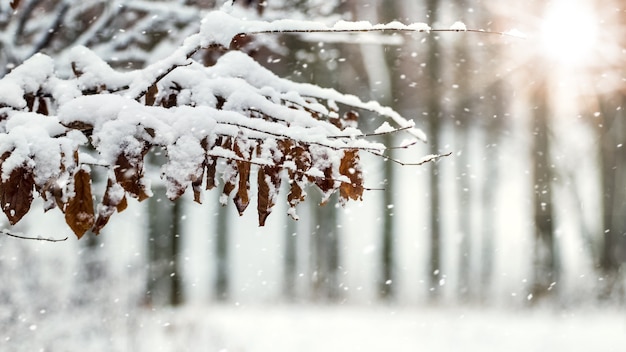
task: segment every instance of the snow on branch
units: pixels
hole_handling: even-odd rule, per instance
[[[160,169],[170,200],[176,200],[190,187],[197,202],[201,201],[203,190],[215,189],[222,179],[222,203],[232,198],[240,215],[251,203],[250,182],[257,182],[257,211],[261,227],[275,204],[282,181],[287,178],[289,214],[296,218],[295,207],[305,199],[307,185],[314,185],[324,194],[324,202],[336,191],[341,202],[361,199],[364,189],[359,153],[363,151],[385,158],[386,147],[367,138],[382,133],[408,132],[424,142],[427,138],[413,124],[388,107],[331,89],[280,78],[240,51],[232,50],[222,55],[213,66],[206,67],[192,57],[199,49],[217,46],[230,47],[233,40],[242,34],[290,31],[325,31],[329,28],[316,23],[303,21],[244,21],[219,11],[209,13],[204,19],[199,33],[190,36],[167,57],[141,69],[127,72],[115,70],[86,47],[79,46],[69,51],[69,68],[57,69],[60,63],[43,54],[36,54],[0,80],[0,206],[12,225],[29,212],[35,193],[43,199],[45,211],[58,207],[65,215],[66,222],[79,238],[87,231],[100,232],[113,214],[125,210],[129,196],[141,201],[151,196],[150,179],[146,174],[146,155],[154,148],[165,151],[166,160]],[[429,31],[429,27],[419,24],[405,26],[398,23],[373,26],[364,22],[341,22],[330,28],[334,31],[379,29]],[[387,122],[373,134],[363,133],[357,126],[359,109],[370,111],[395,124],[393,128]],[[94,208],[92,189],[92,168],[103,168],[107,178],[105,190]],[[435,160],[442,156],[428,156],[419,164]],[[249,180],[256,172],[256,180]]]

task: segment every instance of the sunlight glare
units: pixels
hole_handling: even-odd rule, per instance
[[[557,1],[548,8],[542,26],[542,51],[546,57],[558,63],[573,66],[579,66],[589,62],[592,58],[597,39],[597,27],[594,14],[591,8],[578,1]]]

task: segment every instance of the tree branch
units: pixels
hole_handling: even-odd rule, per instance
[[[26,236],[19,234],[17,234],[13,233],[6,229],[2,229],[1,231],[0,229],[0,234],[3,234],[12,237],[20,239],[31,240],[41,241],[54,242],[60,242],[65,241],[69,238],[66,236],[65,238],[59,239],[44,237],[39,236],[35,237]]]
[[[381,153],[372,152],[368,150],[366,150],[372,154],[393,162],[402,166],[419,166],[431,162],[437,161],[438,159],[452,155],[452,151],[444,154],[435,154],[427,155],[417,162],[411,163],[404,162]]]

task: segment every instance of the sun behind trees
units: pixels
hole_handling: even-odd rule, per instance
[[[150,150],[162,151],[166,157],[161,169],[161,180],[165,183],[168,199],[175,200],[191,187],[197,202],[201,202],[202,190],[216,188],[218,176],[224,181],[222,204],[232,198],[241,215],[252,201],[250,182],[257,183],[257,210],[261,227],[277,201],[278,191],[285,177],[289,183],[289,214],[297,219],[295,207],[305,199],[307,184],[315,185],[323,194],[323,202],[338,191],[341,202],[360,199],[365,189],[359,154],[366,152],[385,158],[386,146],[367,139],[373,135],[403,131],[408,132],[417,140],[425,140],[424,134],[392,109],[329,89],[279,78],[237,49],[249,34],[301,32],[430,31],[425,24],[404,25],[397,23],[373,26],[365,22],[341,22],[332,27],[305,21],[242,21],[219,10],[205,16],[200,32],[190,36],[171,55],[139,70],[124,72],[115,70],[86,47],[78,46],[71,50],[65,62],[57,62],[42,53],[34,55],[0,80],[0,118],[3,122],[0,138],[0,200],[3,211],[11,224],[17,224],[29,211],[36,192],[43,200],[45,211],[58,207],[64,214],[67,223],[79,239],[88,230],[99,233],[113,214],[125,210],[128,195],[141,201],[151,196],[151,180],[146,172],[145,157]],[[393,122],[395,127],[385,126],[368,135],[357,128],[358,110],[367,110]],[[106,188],[95,207],[91,168],[103,168],[107,176]],[[206,49],[223,51],[215,64],[207,67],[194,58]],[[441,155],[430,155],[415,163],[419,164],[437,159]],[[256,169],[256,180],[249,180]]]

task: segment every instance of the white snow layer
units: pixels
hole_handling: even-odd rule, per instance
[[[82,46],[74,47],[67,56],[71,69],[55,71],[55,60],[43,54],[35,55],[0,80],[0,105],[7,116],[0,139],[0,153],[9,152],[10,156],[3,162],[1,179],[6,180],[15,168],[26,167],[33,170],[37,186],[63,177],[60,165],[68,166],[86,161],[102,165],[114,165],[121,153],[131,158],[142,158],[147,144],[165,148],[169,160],[162,168],[164,178],[171,187],[169,195],[186,187],[200,174],[204,151],[201,144],[204,139],[214,140],[217,135],[256,140],[289,139],[312,145],[311,152],[326,159],[329,165],[313,165],[308,174],[323,176],[322,170],[330,165],[334,168],[333,180],[348,180],[337,172],[344,148],[357,148],[382,153],[386,146],[361,138],[366,135],[354,126],[342,130],[327,121],[339,116],[339,106],[373,111],[422,141],[426,141],[425,134],[397,112],[374,101],[363,101],[356,96],[311,84],[298,83],[278,77],[242,52],[232,51],[225,53],[214,66],[206,67],[191,57],[201,46],[220,45],[229,46],[233,37],[240,33],[287,31],[357,31],[386,30],[427,31],[430,27],[419,23],[407,25],[397,22],[373,25],[368,22],[339,22],[331,27],[312,21],[281,20],[270,22],[238,19],[224,12],[216,11],[207,14],[202,23],[200,32],[190,36],[168,56],[142,69],[128,72],[116,71],[89,49]],[[80,146],[94,146],[99,155],[75,162],[71,159]],[[212,156],[236,159],[231,153],[216,147],[207,152]],[[275,152],[253,159],[256,164],[272,165]],[[176,106],[163,107],[158,104],[175,92]],[[145,103],[148,90],[155,93],[156,107]],[[36,96],[34,106],[28,106],[24,95]],[[71,72],[71,77],[60,77],[57,72]],[[88,155],[78,152],[80,158]],[[394,128],[387,123],[385,129]],[[24,112],[28,109],[39,112]]]
[[[453,23],[450,28],[451,30],[462,31],[466,31],[467,29],[466,25],[462,22],[458,21],[454,23]]]
[[[322,31],[329,32],[356,31],[389,30],[398,30],[418,32],[427,32],[432,28],[424,23],[420,23],[404,24],[396,21],[385,24],[377,24],[373,25],[367,21],[347,22],[349,21],[338,21],[334,26],[328,26],[320,22],[291,20],[287,19],[268,22],[264,21],[246,20],[236,18],[225,12],[219,11],[212,11],[203,19],[201,30],[202,42],[202,46],[217,44],[227,47],[229,47],[233,38],[239,34],[247,34],[281,32],[318,32]]]

